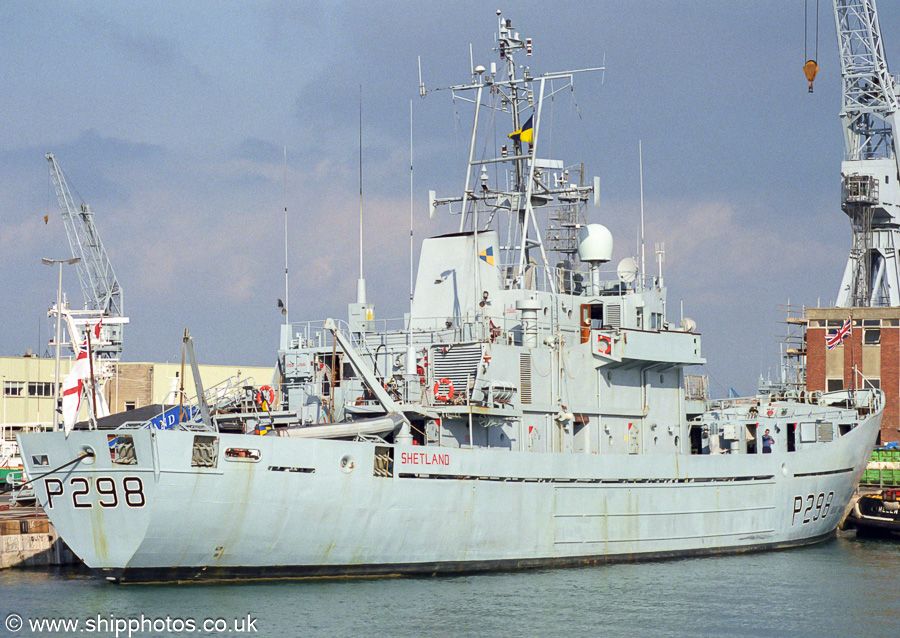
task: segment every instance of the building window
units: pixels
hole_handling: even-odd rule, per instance
[[[881,333],[880,329],[874,329],[870,328],[864,330],[864,345],[876,345],[880,344]]]
[[[17,381],[4,381],[4,396],[11,397],[20,397],[24,396],[25,386],[25,382]]]
[[[879,319],[876,319],[872,320],[863,320],[862,325],[866,327],[878,327],[881,325],[881,321]]]
[[[53,397],[53,384],[50,382],[28,382],[28,395],[32,397]]]
[[[870,379],[866,378],[864,384],[864,388],[880,389],[880,379]]]
[[[843,379],[827,379],[826,384],[826,391],[829,392],[839,391],[843,389]]]
[[[125,411],[131,411],[136,409],[136,402],[134,401],[125,401]]]

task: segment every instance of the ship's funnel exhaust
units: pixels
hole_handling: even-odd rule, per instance
[[[516,302],[516,309],[520,311],[522,320],[523,344],[526,347],[538,347],[538,312],[541,307],[540,301],[533,299],[524,299]]]

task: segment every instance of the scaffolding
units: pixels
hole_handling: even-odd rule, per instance
[[[789,301],[784,304],[776,304],[777,310],[782,315],[778,323],[783,326],[783,332],[778,342],[781,362],[780,376],[777,382],[769,382],[770,387],[777,386],[782,392],[793,391],[798,393],[806,389],[806,363],[807,359],[806,334],[808,323],[805,306],[793,304]]]

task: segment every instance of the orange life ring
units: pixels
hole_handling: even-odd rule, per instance
[[[452,383],[448,378],[443,378],[437,381],[436,380],[433,390],[435,399],[442,402],[449,402],[454,397],[455,391]],[[443,384],[448,387],[446,394],[440,394],[440,388]]]
[[[607,355],[611,354],[611,338],[607,336],[603,335],[598,335],[598,351],[600,354]],[[606,346],[605,349],[600,349],[599,345],[605,342]]]
[[[257,390],[255,398],[258,405],[262,406],[265,401],[269,407],[273,406],[275,399],[275,392],[271,386],[266,385],[261,387]]]

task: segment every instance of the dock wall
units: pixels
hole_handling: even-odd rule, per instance
[[[0,521],[0,568],[72,565],[80,562],[60,538],[57,532],[47,518],[39,517],[32,517]]]

